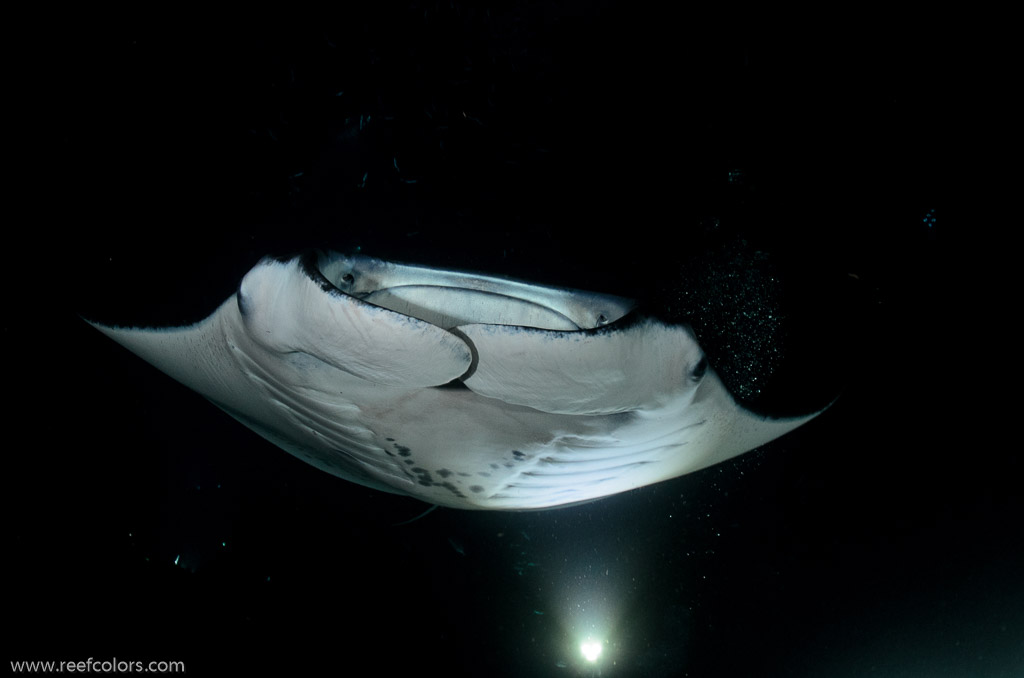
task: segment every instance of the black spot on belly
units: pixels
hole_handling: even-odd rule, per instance
[[[477,493],[481,493],[485,490],[482,486],[478,485],[474,485],[469,488],[472,492]]]
[[[465,496],[456,486],[449,482],[445,482],[441,483],[438,483],[437,486],[448,490],[457,497],[461,498],[465,498]]]
[[[447,478],[454,474],[453,473],[453,472],[447,469],[441,469],[437,471],[438,475],[443,478]]]
[[[400,445],[399,446],[396,442],[395,447],[401,457],[409,457],[411,454],[410,448]]]
[[[418,467],[414,467],[410,470],[418,476],[417,481],[421,486],[432,486],[434,483],[430,473],[428,470]]]
[[[492,463],[488,465],[494,470],[499,470],[499,465],[495,463]]]
[[[512,450],[512,454],[515,459],[517,460],[521,460],[525,459],[525,455],[520,451],[516,450]]]

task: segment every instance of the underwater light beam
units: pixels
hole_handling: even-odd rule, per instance
[[[580,648],[583,656],[589,663],[596,663],[602,652],[602,643],[589,639],[582,643]]]

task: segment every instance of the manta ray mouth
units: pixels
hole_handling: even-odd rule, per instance
[[[557,331],[590,330],[606,326],[623,318],[635,307],[635,302],[625,298],[577,290],[539,287],[514,280],[489,275],[450,271],[400,264],[359,256],[342,256],[332,253],[309,253],[303,257],[302,265],[306,273],[328,292],[346,294],[368,303],[427,322],[447,330],[468,324],[507,325]]]

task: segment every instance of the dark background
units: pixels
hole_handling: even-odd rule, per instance
[[[976,351],[986,312],[970,289],[988,273],[977,257],[959,158],[971,141],[977,81],[962,32],[919,24],[853,29],[846,18],[783,34],[754,19],[745,25],[647,12],[619,3],[360,4],[336,18],[211,28],[192,21],[89,18],[28,40],[20,55],[29,121],[17,130],[30,152],[29,208],[7,253],[3,338],[8,364],[5,560],[7,651],[11,659],[183,660],[190,675],[265,668],[287,674],[439,671],[446,675],[571,676],[594,672],[577,660],[580,636],[600,631],[607,640],[601,676],[1012,676],[1024,671],[1024,552],[1019,455],[995,434],[1003,415],[986,379],[1009,364],[995,345]],[[809,411],[839,397],[816,421],[766,447],[702,472],[578,507],[527,513],[436,511],[406,526],[426,505],[342,482],[293,459],[91,329],[81,317],[121,324],[172,325],[201,319],[226,298],[260,256],[331,247],[635,296],[649,312],[693,325],[717,369],[749,406],[764,411]]]

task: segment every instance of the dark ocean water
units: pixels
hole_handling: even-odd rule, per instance
[[[723,30],[712,37],[701,22],[652,17],[616,3],[510,3],[486,6],[428,3],[354,9],[349,17],[259,31],[159,24],[65,26],[25,57],[34,65],[41,191],[25,243],[11,247],[4,339],[9,378],[5,557],[10,659],[184,661],[191,676],[268,668],[284,675],[432,672],[478,676],[1015,676],[1024,672],[1024,551],[1019,455],[996,433],[1003,416],[978,372],[1002,369],[1001,355],[973,350],[982,325],[964,280],[985,273],[969,259],[968,226],[951,181],[962,80],[958,52],[929,31],[901,28],[859,39]],[[199,320],[216,307],[260,257],[313,248],[354,249],[387,258],[483,271],[637,297],[654,313],[691,323],[728,386],[755,410],[793,413],[836,402],[815,421],[766,447],[701,472],[581,506],[540,513],[438,511],[406,525],[427,505],[339,481],[285,454],[90,328],[80,316],[112,323],[170,325]],[[578,646],[588,635],[605,643],[597,666],[584,663]]]

